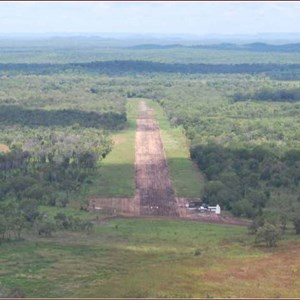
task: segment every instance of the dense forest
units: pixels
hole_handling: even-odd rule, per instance
[[[173,86],[166,89],[163,97],[157,100],[165,109],[171,123],[175,126],[181,126],[191,142],[191,156],[205,175],[206,181],[202,196],[203,200],[213,205],[218,204],[232,212],[236,216],[256,219],[267,218],[276,223],[293,221],[295,225],[299,223],[300,201],[300,195],[299,185],[300,175],[299,111],[300,107],[298,102],[299,82],[295,81],[276,81],[267,76],[245,75],[216,76],[210,75],[197,78],[193,77],[176,82]]]
[[[41,235],[49,235],[57,226],[40,213],[39,206],[65,207],[73,200],[83,187],[91,184],[94,176],[101,172],[101,161],[112,150],[113,144],[110,133],[126,127],[126,99],[122,94],[113,92],[118,84],[107,78],[98,79],[86,76],[78,76],[70,75],[58,76],[12,75],[2,78],[0,84],[0,182],[0,190],[1,208],[0,219],[1,239],[14,238],[20,238],[23,231],[28,228],[35,229]],[[91,225],[83,220],[69,220],[73,225],[68,227],[75,229],[85,228],[89,229]],[[79,202],[84,208],[86,198]]]
[[[253,99],[259,101],[283,102],[299,102],[300,100],[300,90],[299,88],[295,89],[277,89],[265,88],[250,94],[244,93],[238,93],[234,95],[234,100],[237,101],[243,101]]]
[[[67,72],[92,72],[100,74],[117,75],[127,74],[156,73],[172,73],[195,74],[207,74],[216,73],[235,74],[244,73],[255,74],[266,73],[274,76],[292,72],[299,75],[300,69],[300,64],[276,64],[272,63],[266,64],[259,64],[255,63],[249,64],[199,64],[191,63],[187,64],[177,63],[165,63],[137,60],[115,60],[113,61],[98,61],[86,63],[60,64],[10,64],[0,64],[0,74],[6,75],[9,72],[27,74],[43,75]]]

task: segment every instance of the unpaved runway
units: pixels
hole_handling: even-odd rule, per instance
[[[137,121],[137,127],[135,145],[135,185],[136,189],[134,198],[94,198],[90,200],[90,209],[94,210],[111,211],[117,214],[133,216],[171,216],[175,217],[179,216],[177,204],[170,180],[158,124],[155,118],[154,111],[149,108],[143,100],[139,105],[139,111]]]
[[[168,172],[168,169],[160,133],[159,127],[154,115],[154,111],[148,107],[144,101],[139,104],[139,115],[137,121],[137,126],[135,150],[135,165],[136,197],[138,197],[140,204],[140,215],[176,216],[179,216],[177,205]]]
[[[135,145],[135,182],[136,190],[134,198],[96,198],[90,199],[89,210],[94,211],[101,210],[113,216],[158,216],[179,217],[183,219],[211,223],[238,225],[245,225],[245,223],[237,219],[224,217],[220,215],[192,213],[184,207],[188,201],[194,201],[200,199],[175,198],[168,172],[168,169],[159,127],[155,117],[154,111],[150,108],[142,101],[139,105],[139,114],[137,120],[137,127]]]

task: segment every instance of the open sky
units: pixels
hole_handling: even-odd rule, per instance
[[[50,32],[115,33],[129,33],[184,34],[202,35],[215,33],[220,34],[253,34],[265,32],[300,32],[300,2],[291,2],[287,1],[275,2],[266,1],[252,2],[217,2],[213,1],[193,2],[186,1],[178,2],[150,1],[137,1],[92,2],[88,1],[72,2],[61,1],[57,2],[31,1],[25,2],[5,1],[0,3],[0,33],[41,33]]]

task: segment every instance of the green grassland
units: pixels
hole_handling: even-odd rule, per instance
[[[124,129],[113,134],[112,138],[114,142],[112,151],[107,156],[101,163],[99,170],[94,176],[92,185],[86,186],[83,193],[85,197],[105,197],[109,198],[114,197],[130,197],[134,196],[135,188],[135,172],[134,168],[135,154],[135,140],[136,124],[138,100],[131,99],[131,100],[127,102],[127,125]]]
[[[296,289],[299,285],[297,278],[299,270],[296,264],[299,259],[299,248],[294,248],[300,241],[293,241],[294,261],[287,260],[280,276],[274,276],[274,272],[278,271],[286,253],[281,246],[275,250],[269,251],[252,245],[252,239],[247,236],[245,227],[205,224],[194,222],[151,219],[115,219],[95,226],[93,233],[87,234],[67,232],[56,232],[52,238],[37,238],[29,235],[26,241],[3,243],[0,248],[1,263],[0,268],[1,280],[0,289],[3,295],[14,289],[26,297],[183,297],[255,297],[296,296]],[[275,261],[274,265],[270,264],[266,269],[258,272],[262,261],[268,262]],[[284,275],[290,284],[286,287],[280,282]]]
[[[197,198],[200,197],[201,190],[203,185],[203,179],[199,170],[194,164],[190,158],[189,147],[188,142],[182,127],[172,127],[165,113],[160,105],[154,102],[147,101],[148,103],[155,111],[155,115],[160,127],[161,134],[171,179],[177,197]]]

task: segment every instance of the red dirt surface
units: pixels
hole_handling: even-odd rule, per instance
[[[118,215],[129,216],[138,216],[139,214],[139,200],[136,196],[135,198],[94,198],[90,199],[89,210],[92,211],[96,211],[102,213],[106,215],[114,216]]]
[[[227,287],[234,284],[239,286],[237,297],[263,297],[281,298],[285,299],[294,297],[295,299],[299,299],[300,283],[300,246],[299,242],[294,240],[281,245],[274,249],[265,249],[265,257],[237,258],[233,259],[224,258],[221,263],[217,272],[214,270],[208,270],[203,276],[207,283],[217,283]]]
[[[135,164],[136,176],[136,192],[140,200],[140,214],[143,215],[168,216],[179,216],[177,205],[171,182],[169,177],[167,164],[160,134],[160,130],[157,122],[155,119],[153,110],[147,107],[145,102],[141,102],[139,107],[140,111],[137,121],[136,146],[136,160]]]
[[[0,144],[0,152],[6,153],[10,151],[10,150],[8,146],[4,144]]]

